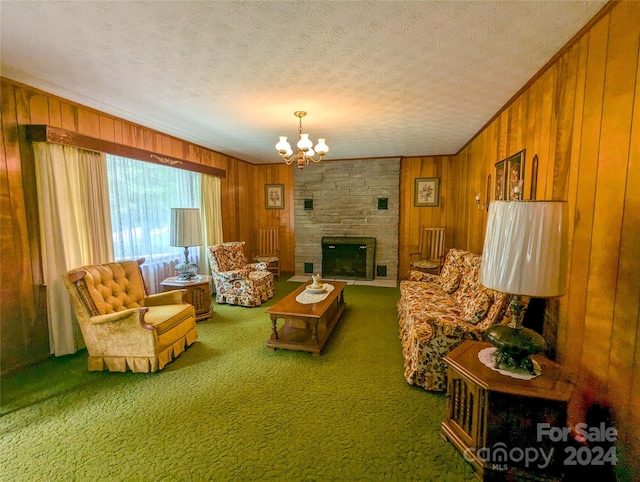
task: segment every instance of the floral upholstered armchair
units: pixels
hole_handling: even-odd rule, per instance
[[[216,302],[251,307],[260,306],[261,304],[274,296],[274,276],[267,268],[267,263],[262,262],[249,264],[246,260],[243,249],[245,242],[228,242],[208,247],[207,253],[216,291]]]
[[[139,266],[145,259],[126,261],[81,267],[67,272],[63,276],[88,352],[88,370],[93,371],[113,371],[154,372],[162,369],[196,340],[198,336],[194,307],[182,300],[186,290],[178,290],[149,295]]]

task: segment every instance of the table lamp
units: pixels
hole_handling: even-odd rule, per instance
[[[536,332],[522,326],[523,313],[522,296],[545,298],[564,295],[566,282],[567,254],[566,201],[495,201],[490,203],[485,239],[479,278],[481,284],[488,288],[513,295],[511,302],[512,321],[508,324],[498,324],[488,328],[484,334],[485,339],[496,347],[494,355],[495,367],[508,371],[526,370],[534,375],[534,367],[530,355],[546,350],[544,338]]]
[[[198,265],[194,263],[189,262],[189,247],[202,245],[202,232],[200,214],[200,210],[196,208],[171,208],[170,245],[176,247],[184,247],[184,253],[185,259],[183,263],[177,264],[175,268],[179,275],[177,281],[187,281],[194,280],[197,276]]]

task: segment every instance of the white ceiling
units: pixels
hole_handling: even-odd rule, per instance
[[[312,141],[325,136],[330,149],[327,159],[455,154],[607,1],[310,1],[306,2],[256,1],[1,1],[1,75],[255,164],[282,162],[273,147],[281,134],[296,142],[298,119],[292,115],[297,109],[309,112],[302,122]]]

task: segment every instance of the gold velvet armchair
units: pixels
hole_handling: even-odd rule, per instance
[[[198,334],[193,305],[183,302],[184,289],[149,295],[139,266],[145,259],[135,261],[126,261],[81,267],[70,271],[63,275],[88,351],[88,370],[93,371],[113,371],[154,372],[161,369],[197,340]]]

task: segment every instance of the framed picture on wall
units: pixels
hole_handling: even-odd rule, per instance
[[[495,178],[494,197],[493,195],[494,200],[505,200],[505,180],[504,182],[505,174],[505,168],[506,160],[503,160],[495,164]]]
[[[284,209],[284,184],[265,184],[265,209]]]
[[[519,198],[522,199],[523,193],[524,176],[525,156],[525,150],[520,151],[507,159],[506,175],[508,180],[507,199],[510,200],[514,200],[518,199],[518,195],[516,195],[515,188],[519,186]]]
[[[439,205],[439,178],[415,178],[414,205],[417,207],[435,207]]]

